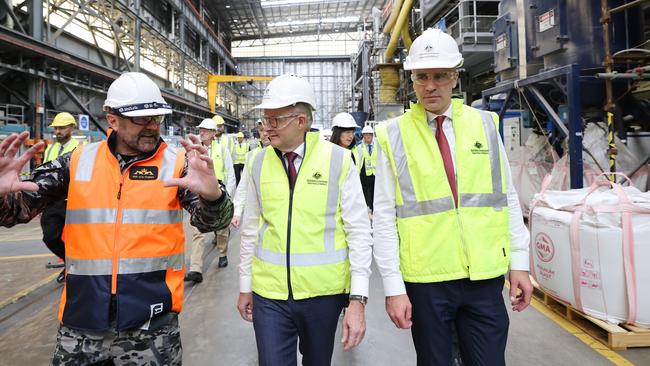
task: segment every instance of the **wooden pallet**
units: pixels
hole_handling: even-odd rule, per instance
[[[631,347],[650,347],[650,329],[624,324],[617,325],[592,317],[581,312],[564,302],[547,293],[538,287],[534,288],[533,296],[544,304],[553,311],[608,347],[613,350],[624,350]]]

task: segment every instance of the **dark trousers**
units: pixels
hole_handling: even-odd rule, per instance
[[[298,348],[303,357],[301,364],[311,366],[330,366],[333,351],[335,335],[339,317],[343,307],[347,305],[347,294],[319,297],[301,300],[271,300],[253,293],[253,320],[260,366],[291,366],[297,364],[296,341],[300,342]]]
[[[240,181],[241,177],[241,173],[244,167],[244,164],[233,164],[234,168],[236,180],[236,184],[238,185]]]
[[[413,325],[411,329],[419,366],[426,365],[435,365],[439,366],[452,365],[452,324],[456,326],[462,360],[466,366],[481,365],[497,366],[505,364],[504,354],[506,345],[509,321],[502,294],[505,278],[499,277],[493,279],[478,281],[466,279],[433,283],[406,283],[406,290],[412,304],[412,317]]]
[[[65,258],[65,248],[63,240],[61,238],[63,230],[65,224],[66,208],[67,203],[66,200],[61,200],[50,203],[46,206],[42,213],[40,222],[43,234],[43,241],[49,250],[58,257],[64,260]]]
[[[367,176],[365,174],[365,167],[360,174],[360,178],[365,201],[367,205],[372,212],[373,208],[374,189],[375,181],[375,175]]]

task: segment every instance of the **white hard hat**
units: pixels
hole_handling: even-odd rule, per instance
[[[333,119],[332,123],[332,127],[349,128],[354,128],[359,127],[354,119],[354,117],[349,113],[344,112],[337,114]]]
[[[201,123],[198,126],[198,128],[201,128],[211,130],[217,130],[217,126],[215,122],[211,119],[207,118],[209,119],[203,119]]]
[[[168,114],[172,114],[172,108],[163,98],[159,88],[147,75],[137,72],[126,72],[116,79],[110,86],[107,93],[107,97],[104,103],[104,108],[109,108],[114,112],[128,117],[151,116]]]
[[[374,134],[373,128],[370,126],[368,125],[364,127],[361,132],[363,134]]]
[[[284,74],[273,79],[268,85],[264,93],[262,103],[254,107],[257,109],[278,109],[294,105],[299,102],[309,104],[313,110],[315,110],[316,100],[313,88],[307,80],[300,76],[292,74]]]
[[[408,70],[438,68],[457,68],[462,66],[463,58],[456,42],[451,36],[438,29],[429,28],[413,41],[413,42],[404,63],[404,69]]]

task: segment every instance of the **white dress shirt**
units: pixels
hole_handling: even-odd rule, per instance
[[[239,184],[236,189],[235,195],[233,199],[234,212],[233,216],[237,217],[241,217],[243,212],[244,206],[246,202],[248,182],[248,158],[241,172],[240,180]]]
[[[382,150],[381,145],[377,144],[377,159],[373,218],[374,238],[374,256],[382,278],[386,296],[394,296],[406,293],[400,268],[399,249],[399,241],[397,233],[396,220],[395,182],[388,158]],[[529,271],[529,249],[530,235],[523,222],[523,215],[519,203],[516,190],[512,183],[511,172],[502,141],[498,139],[502,158],[505,169],[507,189],[507,200],[509,212],[509,227],[511,246],[511,257],[510,270]],[[448,141],[455,168],[455,137],[451,120],[452,113],[451,104],[444,114],[443,131]],[[436,115],[427,111],[428,121],[434,135],[437,127],[435,121]]]
[[[356,172],[356,166],[350,162],[348,173],[344,179],[340,195],[341,214],[347,241],[351,275],[351,294],[356,295],[368,296],[368,288],[371,271],[372,249],[372,241],[370,225],[359,176]],[[251,279],[251,270],[252,260],[257,239],[260,215],[260,205],[258,194],[250,176],[248,176],[245,211],[242,221],[240,257],[240,292],[245,293],[252,292]],[[298,173],[304,156],[305,148],[304,143],[294,150],[298,155],[294,161],[294,165]],[[275,153],[271,148],[267,153]],[[283,153],[283,159],[286,165],[286,159]],[[293,204],[301,204],[299,201]]]

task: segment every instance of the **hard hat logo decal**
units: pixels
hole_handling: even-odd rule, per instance
[[[158,178],[158,167],[154,166],[137,166],[131,168],[129,172],[129,178],[132,180],[154,180]]]
[[[430,45],[428,45],[423,49],[427,52],[432,52],[430,51],[434,48]]]

